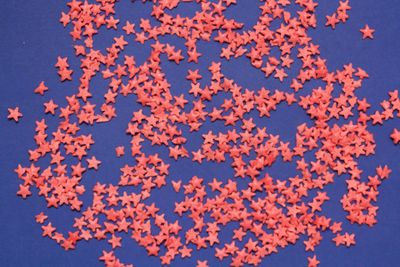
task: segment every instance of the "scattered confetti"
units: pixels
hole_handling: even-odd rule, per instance
[[[116,0],[86,1],[71,0],[67,5],[69,10],[61,13],[60,23],[70,32],[76,59],[59,56],[55,65],[61,82],[76,81],[80,84],[65,96],[66,104],[44,101],[44,118],[58,119],[57,130],[49,130],[45,119],[37,121],[34,139],[37,147],[28,151],[30,166],[18,165],[15,171],[21,180],[17,194],[24,199],[36,193],[45,199],[49,209],[68,206],[77,214],[70,232],[63,233],[53,225],[45,210],[34,218],[41,226],[43,236],[52,239],[66,250],[75,249],[79,241],[106,240],[110,249],[98,253],[105,266],[134,266],[121,263],[115,254],[129,236],[145,249],[149,256],[158,257],[162,265],[171,265],[177,257],[190,258],[194,250],[213,248],[217,260],[230,259],[230,266],[261,265],[263,259],[291,244],[303,243],[305,251],[314,255],[307,257],[309,267],[316,267],[320,263],[314,252],[322,240],[322,232],[331,232],[333,245],[349,247],[356,244],[356,235],[345,230],[341,221],[335,221],[324,212],[324,203],[331,200],[325,188],[337,180],[346,180],[347,190],[340,201],[350,223],[372,226],[377,223],[377,207],[378,186],[392,173],[388,166],[377,166],[375,174],[365,175],[359,164],[359,157],[374,155],[376,143],[368,128],[393,118],[400,110],[400,102],[397,90],[389,93],[389,98],[381,103],[383,110],[371,110],[367,98],[360,99],[355,92],[362,89],[363,81],[369,77],[366,71],[351,64],[330,71],[317,43],[308,34],[308,29],[318,27],[315,11],[319,2],[310,0],[288,1],[260,1],[261,14],[255,25],[243,31],[244,24],[224,15],[225,10],[236,4],[236,0],[210,1],[142,1],[152,6],[152,20],[142,17],[139,24],[120,18],[115,8]],[[125,128],[130,144],[119,144],[112,153],[115,157],[132,157],[135,163],[119,166],[121,175],[109,184],[98,182],[92,189],[84,186],[85,172],[94,172],[101,176],[102,158],[91,151],[91,147],[99,145],[91,134],[81,132],[81,127],[111,122],[118,114],[116,102],[132,94],[143,108],[132,111],[132,117]],[[267,81],[289,82],[290,89],[246,88],[225,74],[221,62],[240,57],[247,58],[256,71],[261,72]],[[258,125],[253,114],[266,121],[277,109],[285,109],[289,104],[305,110],[307,118],[297,129],[292,143]],[[201,169],[204,162],[229,163],[234,175],[229,180],[216,177],[211,180],[196,176],[169,177],[170,161],[178,164],[186,158]],[[193,227],[183,227],[180,221],[169,221],[163,210],[152,201],[152,192],[168,188],[177,195],[173,210],[177,216],[193,221]],[[189,88],[178,88],[180,93],[174,94],[163,67],[168,62],[179,65],[183,62],[191,63],[185,73]],[[211,62],[207,72],[193,67],[203,55],[197,45],[199,41],[218,43],[221,47],[219,59]],[[337,10],[326,17],[326,26],[334,29],[349,18],[350,5],[348,1],[339,1]],[[278,179],[269,174],[269,169],[278,159],[296,164],[297,175]],[[147,59],[141,64],[124,49],[132,45],[150,45],[151,51]],[[193,16],[175,15],[169,13],[182,2],[191,2],[200,8]],[[115,34],[111,45],[103,51],[94,37],[106,29]],[[236,226],[228,243],[219,238],[225,227],[234,222]],[[192,137],[187,132],[202,132],[199,148],[191,149]],[[169,159],[147,151],[145,144],[168,151]],[[161,36],[173,36],[184,40],[184,48],[165,41]],[[22,115],[17,107],[9,110],[8,119],[18,122]],[[374,30],[367,25],[361,31],[363,39],[373,39]],[[92,88],[91,82],[96,77],[107,83],[106,88]],[[43,96],[48,89],[43,80],[33,92]],[[396,128],[390,136],[395,144],[400,143],[400,132]],[[80,197],[87,191],[94,196],[91,202],[83,202]],[[196,267],[208,267],[208,260],[196,259]],[[90,100],[99,95],[104,101],[100,106]],[[80,69],[73,69],[68,62],[80,62]],[[209,129],[208,123],[221,123],[222,127]],[[296,5],[297,13],[289,12],[289,5]],[[322,86],[310,88],[309,84],[316,81]],[[299,62],[301,67],[296,69],[294,62]],[[75,158],[73,165],[67,159]]]

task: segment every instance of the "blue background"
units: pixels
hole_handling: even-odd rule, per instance
[[[34,121],[43,118],[43,102],[52,98],[59,104],[65,104],[64,96],[75,93],[78,74],[74,73],[75,81],[61,84],[54,66],[57,56],[68,56],[72,67],[76,72],[79,62],[73,55],[72,42],[68,33],[58,21],[61,11],[66,11],[65,1],[31,0],[11,0],[1,2],[0,27],[0,179],[0,266],[102,266],[98,259],[102,250],[111,248],[105,241],[79,242],[76,250],[66,252],[50,239],[41,237],[41,227],[34,222],[34,216],[44,210],[59,229],[67,231],[74,215],[66,209],[46,210],[44,200],[34,196],[25,201],[16,196],[19,182],[13,170],[19,164],[28,165],[27,151],[34,147],[33,137],[35,125]],[[347,24],[339,24],[335,31],[325,27],[325,15],[333,13],[337,6],[336,1],[321,1],[317,10],[318,28],[310,33],[326,59],[330,70],[336,69],[350,62],[366,70],[370,75],[357,95],[366,97],[376,110],[380,102],[387,97],[387,92],[400,86],[400,4],[398,0],[364,0],[351,2],[350,19]],[[380,186],[378,224],[371,228],[345,224],[344,230],[356,233],[356,246],[349,249],[342,247],[336,248],[330,240],[332,235],[324,234],[322,244],[315,250],[322,266],[400,266],[400,196],[400,167],[399,146],[394,146],[389,136],[394,127],[400,127],[399,118],[370,128],[375,137],[377,145],[376,155],[360,161],[365,175],[372,175],[376,166],[380,164],[388,164],[393,170],[391,177]],[[89,155],[97,155],[103,161],[99,172],[88,171],[83,177],[89,191],[95,181],[112,182],[119,176],[119,168],[126,163],[134,164],[133,158],[116,159],[114,155],[115,146],[129,143],[129,137],[123,132],[134,108],[139,108],[132,97],[116,101],[118,116],[112,123],[82,129],[82,131],[93,132],[96,142]],[[186,179],[195,174],[208,180],[213,177],[228,178],[231,172],[227,166],[209,163],[197,165],[187,160],[181,166],[168,159],[166,149],[148,148],[152,152],[158,152],[166,162],[172,163],[168,180]],[[222,72],[244,87],[257,88],[263,86],[280,88],[279,83],[264,78],[262,73],[251,68],[247,58],[223,62]],[[205,69],[212,60],[217,60],[218,44],[200,44],[200,52],[204,54],[198,65],[183,64],[179,67],[171,63],[164,69],[175,93],[190,84],[181,77],[186,74],[186,67]],[[272,133],[278,133],[289,141],[298,124],[308,118],[300,109],[293,107],[278,109],[265,124]],[[307,266],[306,253],[301,242],[263,260],[262,266]],[[137,266],[160,266],[159,259],[147,257],[145,250],[127,238],[123,238],[123,247],[116,252],[122,261]],[[259,15],[258,0],[240,0],[238,5],[230,7],[226,14],[251,26]],[[327,190],[331,199],[326,208],[327,214],[335,219],[342,219],[345,215],[338,202],[345,189],[344,180],[339,180]],[[129,17],[132,22],[150,11],[150,5],[122,0],[116,7],[122,22]],[[153,200],[163,209],[167,211],[167,219],[175,220],[176,216],[171,213],[176,196],[169,185],[161,192],[154,192]],[[172,262],[172,266],[194,266],[197,259],[207,259],[211,266],[228,266],[228,260],[218,264],[212,250],[208,249],[193,253],[192,258],[184,261],[178,260]],[[24,116],[19,123],[7,122],[7,108],[19,105]],[[139,63],[147,57],[149,50],[131,42],[126,53],[134,53]],[[374,41],[362,41],[359,31],[366,23],[376,29]],[[33,90],[44,79],[50,90],[42,97],[33,94]],[[281,178],[290,175],[291,169],[282,175],[283,164],[279,162],[271,170],[271,174]],[[185,4],[172,12],[194,13],[193,4]],[[104,31],[104,47],[109,46],[115,33]],[[54,126],[57,120],[46,115],[46,122]],[[200,71],[204,78],[201,82],[207,81],[207,73]],[[228,241],[229,234],[221,239]],[[200,144],[194,142],[193,149]],[[177,46],[183,47],[178,41]]]

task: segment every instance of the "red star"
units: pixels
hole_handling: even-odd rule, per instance
[[[34,91],[34,93],[41,94],[39,95],[44,95],[44,92],[48,91],[48,87],[45,85],[43,81],[39,84],[39,85]]]
[[[308,257],[308,267],[317,267],[319,265],[320,261],[317,260],[316,256],[315,254],[312,258]]]
[[[360,29],[360,31],[362,34],[362,38],[365,39],[372,39],[374,38],[373,33],[374,35],[375,30],[371,28],[367,25],[364,25],[366,26],[362,29]]]
[[[8,109],[9,114],[7,118],[10,120],[15,120],[13,121],[18,122],[21,117],[23,116],[21,112],[19,111],[19,107],[18,107],[13,108],[15,109],[9,108]]]
[[[396,144],[400,143],[400,131],[395,128],[390,136],[393,140],[394,143]]]

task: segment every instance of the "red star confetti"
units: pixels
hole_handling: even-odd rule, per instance
[[[19,107],[14,107],[16,108],[8,108],[8,113],[9,113],[7,118],[10,120],[14,120],[16,122],[20,121],[18,120],[24,115],[20,112]]]
[[[360,31],[362,34],[362,38],[365,39],[372,39],[374,38],[373,33],[374,35],[375,30],[371,28],[367,25],[364,25],[366,26],[362,29],[360,29]]]
[[[396,144],[400,143],[400,131],[396,129],[395,128],[390,136],[395,144]]]
[[[36,93],[42,95],[44,95],[45,92],[48,91],[48,87],[45,85],[43,81],[42,81],[34,91]]]
[[[45,101],[43,119],[37,120],[34,138],[36,147],[28,151],[30,165],[18,165],[15,171],[21,182],[16,194],[24,199],[36,193],[45,200],[49,209],[68,206],[76,215],[70,232],[64,233],[51,223],[52,219],[42,211],[34,218],[41,226],[43,237],[50,238],[66,250],[75,249],[80,241],[102,240],[109,248],[99,253],[99,260],[106,266],[134,266],[120,262],[114,252],[125,245],[124,238],[130,238],[143,247],[149,256],[157,257],[162,265],[173,265],[175,258],[189,259],[195,251],[212,248],[216,260],[230,259],[230,266],[261,265],[264,259],[292,244],[303,243],[309,267],[317,267],[320,262],[314,254],[326,231],[332,233],[332,245],[350,247],[356,244],[356,235],[346,231],[344,220],[353,224],[373,226],[377,221],[379,186],[392,173],[388,166],[377,166],[375,174],[364,174],[359,163],[360,156],[366,157],[375,154],[376,142],[369,128],[382,124],[400,113],[400,102],[397,91],[390,92],[388,99],[381,102],[381,110],[372,110],[366,98],[360,99],[356,93],[369,76],[365,70],[350,63],[338,69],[330,69],[317,44],[308,34],[309,29],[318,27],[315,11],[319,2],[306,0],[296,1],[297,13],[289,12],[290,1],[260,1],[261,14],[255,25],[243,31],[244,23],[225,17],[224,12],[236,4],[236,0],[210,1],[152,1],[151,19],[143,17],[135,24],[118,16],[115,0],[93,1],[71,0],[58,21],[69,31],[75,58],[58,57],[55,66],[61,82],[75,80],[79,85],[70,89],[64,102]],[[112,155],[119,158],[131,157],[131,162],[112,167],[120,169],[120,177],[113,177],[115,183],[103,183],[101,179],[90,189],[82,183],[92,173],[102,176],[104,155],[95,155],[91,147],[100,146],[90,132],[92,126],[109,123],[122,112],[117,103],[132,94],[141,108],[131,110],[132,116],[124,130],[130,141],[113,148]],[[290,142],[259,125],[255,117],[267,121],[278,109],[295,106],[305,111],[304,122],[296,126],[295,141]],[[266,88],[247,88],[224,73],[223,62],[243,57],[266,78]],[[190,177],[183,171],[178,178],[169,174],[170,165],[184,166],[189,160],[200,169],[205,162],[230,165],[233,177],[208,179],[195,175]],[[324,204],[332,199],[325,187],[345,178],[346,190],[339,203],[347,214],[343,221],[334,221],[325,210]],[[214,42],[220,46],[219,59],[209,63],[207,71],[194,67],[204,55],[197,45],[202,42]],[[325,26],[334,29],[349,19],[350,1],[338,1],[336,12],[326,15]],[[154,199],[152,193],[169,189],[176,196],[172,209],[179,220],[172,220]],[[165,71],[167,62],[184,69],[182,79],[186,79],[187,86],[174,91]],[[297,175],[279,179],[270,174],[268,169],[279,160],[295,164]],[[199,7],[195,15],[172,15],[170,10],[179,6],[183,2],[191,2]],[[150,54],[140,64],[127,48],[133,45],[150,47]],[[106,30],[112,35],[111,44],[102,50],[96,37]],[[289,88],[270,89],[267,83],[272,80],[290,84]],[[8,119],[18,121],[22,115],[18,107],[9,109]],[[182,39],[185,46],[177,46],[165,40],[162,35]],[[361,31],[363,38],[373,39],[374,30],[367,25]],[[33,92],[42,96],[49,88],[42,81]],[[220,238],[227,225],[235,226],[229,239]],[[57,129],[49,129],[46,118],[58,119]],[[390,136],[395,144],[400,142],[399,130],[395,129]],[[196,267],[208,267],[208,260],[196,259]],[[104,88],[91,85],[95,77],[105,83]],[[88,190],[93,200],[84,203],[81,197]],[[311,82],[318,82],[319,87],[305,91]],[[78,63],[80,69],[73,69],[68,62]],[[193,225],[184,227],[183,220],[191,220]],[[295,62],[302,67],[297,70],[292,67]],[[94,97],[104,102],[95,104]],[[209,124],[225,125],[210,128]],[[194,150],[190,144],[199,144]]]

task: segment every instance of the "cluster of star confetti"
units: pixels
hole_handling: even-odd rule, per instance
[[[377,200],[379,184],[391,174],[388,166],[376,166],[376,173],[367,177],[359,166],[359,159],[374,154],[376,145],[369,128],[400,115],[400,101],[397,91],[391,91],[378,110],[370,111],[369,100],[356,96],[368,74],[361,68],[348,64],[337,70],[328,69],[325,58],[320,53],[318,43],[308,35],[308,29],[318,27],[315,12],[319,2],[312,0],[264,0],[259,2],[260,14],[255,24],[244,29],[244,24],[224,15],[225,10],[236,4],[236,0],[205,1],[175,0],[143,1],[152,6],[151,19],[142,17],[139,25],[121,19],[115,9],[117,0],[78,1],[72,0],[59,20],[69,32],[73,42],[76,58],[59,57],[55,66],[61,82],[79,81],[79,86],[66,96],[66,105],[50,100],[44,103],[44,117],[36,122],[35,147],[29,150],[30,166],[18,166],[15,170],[21,182],[17,194],[25,199],[34,192],[45,199],[48,208],[70,207],[75,213],[73,231],[66,233],[58,231],[44,211],[36,216],[45,237],[51,238],[66,250],[74,249],[79,241],[105,240],[111,247],[98,258],[107,266],[132,266],[121,262],[115,253],[127,236],[136,241],[150,256],[159,258],[162,265],[173,265],[173,259],[191,257],[193,250],[212,248],[218,260],[230,259],[230,266],[259,265],[263,259],[301,241],[309,254],[307,266],[314,267],[320,263],[313,251],[321,242],[323,232],[332,232],[334,245],[351,247],[356,243],[355,235],[342,229],[342,221],[336,221],[324,213],[324,203],[331,200],[325,187],[339,179],[346,179],[347,191],[339,200],[348,217],[342,219],[356,224],[372,226],[377,223]],[[115,157],[131,157],[135,163],[119,166],[121,174],[113,183],[98,182],[92,189],[85,186],[85,172],[94,171],[101,177],[102,157],[91,152],[91,148],[97,145],[93,135],[80,129],[112,121],[118,114],[116,102],[132,94],[142,108],[132,110],[132,117],[124,129],[131,140],[115,148]],[[289,142],[257,125],[255,118],[267,121],[278,108],[283,110],[289,106],[296,106],[305,111],[304,122],[297,126],[294,142]],[[209,181],[199,175],[175,177],[169,176],[170,160],[179,162],[185,158],[191,159],[199,170],[204,162],[229,165],[234,175],[229,179],[215,178]],[[224,73],[221,62],[241,57],[246,58],[257,71],[266,76],[263,88],[245,88]],[[171,186],[178,199],[172,208],[177,217],[192,221],[190,228],[182,227],[180,220],[169,221],[165,213],[152,199],[152,192]],[[191,87],[173,89],[165,73],[165,62],[178,65],[182,62],[190,63],[186,78]],[[200,42],[213,42],[220,45],[220,60],[211,62],[206,73],[194,68],[202,56]],[[334,28],[348,20],[349,0],[338,2],[338,9],[326,18],[326,27]],[[278,160],[295,163],[297,175],[278,179],[269,174],[269,170]],[[142,64],[124,50],[132,44],[152,47],[149,56]],[[106,30],[116,33],[112,45],[103,50],[97,48],[96,37]],[[173,15],[169,12],[185,2],[198,6],[198,11],[191,16]],[[224,228],[234,222],[237,226],[233,231],[229,242],[222,242],[219,237]],[[185,134],[202,131],[200,146],[195,151],[187,145],[194,141]],[[159,153],[147,153],[145,145],[168,150],[170,159],[162,158]],[[374,30],[364,23],[359,39],[373,39]],[[33,92],[42,96],[53,89],[41,81]],[[184,50],[164,40],[162,36],[170,36],[184,41]],[[9,108],[9,119],[17,121],[22,117],[21,109]],[[272,80],[289,83],[288,88],[272,89],[267,84]],[[91,88],[93,78],[102,78],[105,88]],[[396,145],[400,141],[400,132],[395,128],[390,137]],[[92,202],[84,203],[80,197],[87,191],[92,194]],[[57,129],[50,131],[46,120],[57,120]],[[104,94],[104,103],[95,104],[92,97]],[[78,61],[81,69],[73,69],[67,61]],[[199,259],[196,266],[204,267],[210,264],[205,260]],[[310,88],[317,81],[318,87]]]

